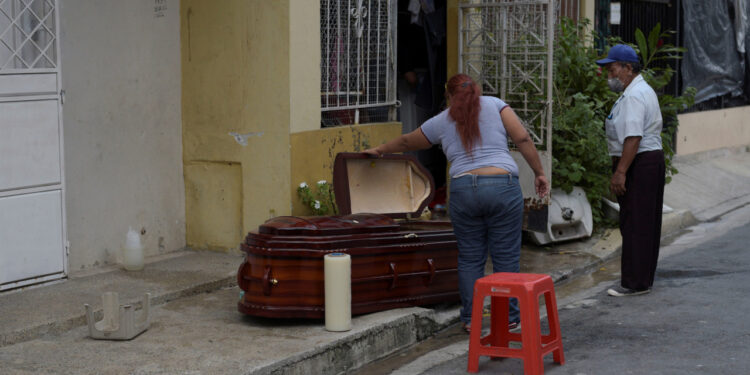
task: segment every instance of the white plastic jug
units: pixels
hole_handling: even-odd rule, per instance
[[[122,264],[125,269],[129,271],[137,271],[143,269],[144,263],[143,247],[141,243],[140,236],[136,231],[129,227],[129,230],[126,236],[126,241],[125,245],[122,249]]]

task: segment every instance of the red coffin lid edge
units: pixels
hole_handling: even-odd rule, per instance
[[[405,218],[410,217],[415,218],[420,216],[424,209],[434,197],[435,191],[435,185],[434,180],[430,172],[423,166],[418,161],[414,156],[406,154],[386,154],[378,158],[368,154],[362,153],[347,153],[337,153],[334,163],[333,180],[334,194],[339,213],[342,215],[352,214],[351,209],[351,201],[347,164],[347,160],[358,159],[372,159],[403,160],[408,161],[429,179],[429,195],[420,204],[418,208],[415,212],[379,213],[392,218]]]

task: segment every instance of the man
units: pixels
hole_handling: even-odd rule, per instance
[[[621,286],[607,290],[608,294],[616,297],[640,295],[651,291],[659,253],[664,185],[665,181],[665,164],[661,141],[662,119],[657,95],[640,74],[641,66],[635,51],[629,46],[620,44],[612,47],[606,58],[596,61],[598,65],[606,67],[608,75],[608,84],[611,90],[622,93],[614,105],[605,122],[609,154],[612,158],[613,175],[610,182],[610,189],[616,195],[620,205],[619,224],[622,237]]]

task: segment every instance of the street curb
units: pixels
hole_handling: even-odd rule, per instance
[[[727,200],[716,205],[699,211],[695,214],[697,221],[713,221],[726,214],[746,205],[750,204],[750,194],[746,194],[744,195]]]
[[[273,375],[284,374],[295,375],[318,374],[338,374],[361,367],[366,364],[383,358],[417,343],[431,336],[436,332],[447,327],[453,323],[439,324],[436,319],[434,310],[421,308],[408,308],[416,311],[356,333],[350,333],[346,336],[329,344],[284,359],[284,360],[251,370],[246,374],[261,375]]]

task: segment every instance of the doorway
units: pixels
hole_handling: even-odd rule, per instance
[[[398,119],[402,124],[404,134],[415,130],[428,119],[436,115],[446,108],[444,89],[447,78],[446,31],[446,0],[425,1],[415,0],[398,0],[398,13],[397,48],[398,64],[397,96],[401,104]],[[429,170],[435,181],[436,195],[429,207],[437,204],[445,204],[445,193],[447,161],[439,145],[434,145],[431,149],[411,153]]]

